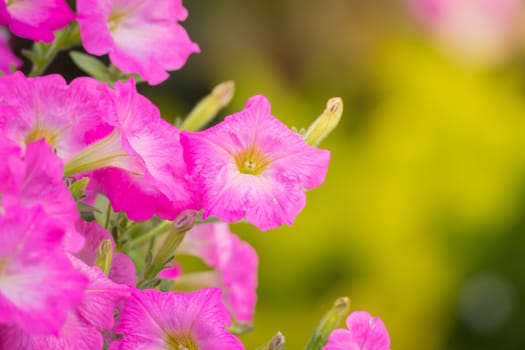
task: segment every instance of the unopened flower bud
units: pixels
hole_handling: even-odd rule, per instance
[[[111,267],[113,255],[113,248],[112,243],[110,239],[106,239],[101,242],[98,248],[97,253],[95,264],[97,266],[102,270],[105,275],[108,275]]]
[[[305,350],[309,350],[320,349],[325,345],[330,335],[334,329],[338,327],[344,317],[348,312],[350,303],[349,298],[345,297],[337,299],[331,309],[325,314],[317,327],[314,332],[310,340],[305,349]]]
[[[180,127],[181,130],[196,131],[200,130],[212,120],[222,108],[229,104],[234,94],[235,86],[233,81],[226,81],[216,86],[211,93],[202,99],[187,116]]]
[[[326,107],[322,114],[313,122],[303,136],[305,142],[313,146],[316,146],[334,130],[338,124],[341,118],[343,110],[343,103],[342,99],[338,97],[335,97],[328,100]]]
[[[273,338],[266,343],[257,348],[256,350],[280,350],[284,349],[285,338],[283,334],[279,331]]]
[[[155,255],[152,262],[145,268],[144,277],[147,279],[151,279],[155,277],[170,260],[174,257],[174,253],[184,238],[187,231],[193,227],[198,212],[194,210],[186,210],[179,214],[173,222],[169,230],[163,243]]]

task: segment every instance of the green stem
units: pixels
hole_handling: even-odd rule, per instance
[[[143,275],[145,280],[149,280],[154,279],[157,275],[174,256],[175,251],[185,237],[186,232],[190,230],[193,226],[198,212],[193,210],[186,210],[181,213],[171,224],[170,230],[160,248],[153,259],[145,268]]]
[[[112,209],[111,204],[108,200],[108,204],[106,209],[106,213],[104,226],[107,231],[109,228],[111,213]]]
[[[126,251],[141,245],[158,235],[164,233],[169,227],[172,221],[162,221],[161,223],[149,231],[131,240],[124,244],[123,250]]]
[[[75,22],[69,26],[60,31],[56,32],[56,37],[54,41],[47,45],[36,42],[33,47],[33,53],[35,54],[32,68],[29,74],[30,77],[40,76],[54,60],[60,51],[67,49],[80,43],[80,29],[78,24]],[[37,50],[37,45],[41,46]]]

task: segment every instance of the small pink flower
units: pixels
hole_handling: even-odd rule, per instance
[[[329,151],[317,149],[306,144],[299,134],[292,131],[270,114],[270,104],[264,96],[260,95],[249,99],[244,110],[228,117],[221,123],[202,132],[183,132],[181,136],[185,159],[190,173],[201,190],[204,211],[203,218],[213,215],[227,222],[235,222],[245,217],[247,221],[264,230],[272,229],[284,223],[291,225],[298,214],[305,207],[306,197],[304,191],[317,187],[324,181],[329,162]]]
[[[172,349],[231,350],[243,349],[242,343],[234,336],[225,329],[231,322],[227,311],[222,304],[219,289],[204,289],[199,291],[190,293],[176,292],[162,292],[155,290],[135,290],[126,305],[115,329],[116,333],[122,334],[122,338],[115,341],[110,345],[109,350],[137,350],[141,349],[156,350]]]
[[[180,254],[190,254],[202,258],[206,264],[216,269],[216,273],[206,275],[212,284],[207,286],[220,287],[223,291],[223,301],[232,314],[235,320],[246,323],[252,323],[257,296],[256,291],[257,283],[258,258],[254,249],[247,243],[241,240],[229,231],[229,225],[225,223],[198,224],[188,232],[183,242],[176,252]]]
[[[10,47],[9,40],[10,36],[6,28],[0,28],[0,71],[5,74],[11,73],[12,67],[18,68],[22,66],[22,61],[18,57],[14,55]]]
[[[61,245],[64,232],[62,224],[58,221],[45,214],[39,206],[31,209],[27,209],[19,206],[4,206],[0,211],[0,324],[15,324],[29,334],[37,335],[42,334],[58,333],[65,321],[67,315],[82,300],[87,280],[84,275],[74,269]]]
[[[54,40],[54,31],[63,28],[73,20],[75,16],[65,0],[10,0],[10,1],[0,1],[0,24],[5,25],[9,25],[10,30],[16,35],[25,38],[37,41],[43,41],[48,43]]]
[[[355,311],[348,316],[346,320],[347,329],[337,329],[332,332],[327,343],[323,348],[323,350],[390,350],[390,339],[386,328],[379,317],[372,317],[368,312],[360,311]]]
[[[199,47],[191,41],[186,32],[177,22],[186,19],[187,13],[180,0],[133,0],[129,1],[115,0],[77,0],[78,17],[84,47],[90,54],[101,55],[108,53],[112,63],[125,73],[137,73],[150,84],[155,85],[160,83],[170,77],[166,71],[179,70],[185,63],[190,54],[199,52]]]

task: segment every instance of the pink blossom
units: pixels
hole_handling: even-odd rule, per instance
[[[0,218],[0,323],[17,325],[29,334],[41,334],[58,333],[65,321],[67,313],[78,305],[82,298],[87,281],[83,274],[74,269],[61,246],[61,241],[64,235],[64,230],[62,224],[45,213],[39,206],[29,209],[18,206],[4,206]]]
[[[390,350],[390,339],[385,326],[379,317],[372,317],[368,312],[360,311],[355,311],[348,316],[346,320],[347,329],[336,329],[331,334],[326,345],[322,350]]]
[[[13,324],[7,325],[0,325],[0,349],[7,349],[42,350],[63,350],[67,349],[84,350],[95,350],[102,349],[103,345],[103,339],[101,333],[94,327],[88,323],[74,311],[68,314],[65,324],[56,335],[32,335]]]
[[[199,52],[199,47],[191,41],[184,28],[176,22],[186,20],[187,12],[180,0],[133,0],[129,1],[117,0],[77,0],[77,7],[83,45],[87,52],[96,55],[102,55],[108,53],[112,63],[125,73],[137,73],[150,84],[155,85],[167,79],[169,75],[166,71],[177,70],[183,66],[190,54]]]
[[[210,223],[197,225],[188,232],[182,244],[178,249],[178,254],[190,254],[202,258],[206,264],[216,269],[217,276],[207,276],[218,282],[213,286],[222,288],[224,303],[238,322],[252,323],[257,296],[256,293],[257,281],[258,258],[254,249],[247,243],[241,240],[229,231],[229,225],[225,223]]]
[[[37,41],[43,41],[48,43],[54,40],[54,31],[63,28],[73,20],[75,16],[65,0],[13,0],[9,1],[0,1],[0,25],[9,25],[10,30],[16,35],[25,38]]]
[[[107,113],[103,108],[107,97],[105,91],[100,90],[95,80],[86,78],[76,79],[68,86],[64,78],[59,75],[51,75],[33,78],[27,78],[20,72],[0,78],[0,130],[8,138],[16,142],[22,147],[32,141],[43,139],[50,145],[58,156],[65,162],[70,159],[88,144],[94,141],[93,136],[95,132],[97,137],[110,133],[112,128],[103,124],[101,115]]]
[[[198,209],[194,192],[186,181],[187,171],[182,156],[182,147],[179,140],[179,131],[161,118],[158,108],[137,92],[133,80],[126,83],[117,83],[111,93],[113,97],[113,106],[108,106],[108,111],[105,121],[114,128],[113,133],[103,141],[114,138],[113,144],[117,145],[113,151],[106,148],[100,148],[100,156],[106,156],[112,152],[120,156],[118,164],[96,171],[94,176],[109,199],[115,211],[125,211],[129,218],[136,220],[150,219],[154,214],[165,219],[173,219],[185,209]]]
[[[66,231],[66,235],[63,240],[65,249],[71,251],[79,251],[84,243],[83,237],[79,235],[74,226],[74,222],[79,220],[76,204],[63,180],[63,165],[61,161],[44,141],[41,140],[27,144],[25,155],[22,156],[21,151],[18,147],[12,144],[11,152],[3,157],[4,163],[0,168],[0,186],[1,202],[3,206],[19,204],[28,207],[41,206],[47,214],[61,221]]]
[[[115,341],[110,345],[110,350],[133,350],[146,349],[151,350],[180,349],[185,348],[190,349],[213,350],[229,349],[230,350],[243,349],[242,343],[225,329],[231,322],[227,311],[222,304],[219,289],[204,289],[199,291],[190,293],[176,292],[162,292],[155,290],[135,290],[124,308],[122,315],[115,329],[116,332],[122,334],[122,338]]]
[[[9,42],[10,37],[8,32],[7,32],[6,28],[0,28],[0,71],[5,74],[10,74],[12,67],[18,68],[22,66],[22,61],[17,57],[13,53]]]
[[[113,248],[115,248],[115,244],[110,233],[101,226],[95,221],[87,222],[80,220],[76,226],[78,230],[85,238],[86,243],[81,251],[76,256],[88,265],[93,266],[95,263],[99,246],[103,241],[108,239],[112,241]],[[113,252],[111,265],[108,277],[113,281],[120,284],[124,284],[130,286],[135,286],[137,282],[136,270],[133,262],[126,254],[118,252]]]
[[[80,260],[70,256],[70,260],[76,269],[88,278],[89,282],[83,294],[82,301],[74,310],[70,310],[63,326],[57,334],[35,335],[12,324],[7,326],[0,326],[0,348],[5,348],[35,350],[53,350],[74,349],[85,350],[102,349],[103,343],[103,337],[100,330],[108,330],[113,328],[114,318],[114,313],[118,303],[128,298],[130,294],[128,286],[116,284],[108,279],[98,267],[87,266]]]
[[[181,141],[184,148],[184,157],[190,173],[201,190],[204,211],[203,218],[213,215],[227,222],[235,222],[245,217],[247,221],[264,230],[272,229],[284,223],[291,225],[298,214],[305,207],[306,197],[304,191],[317,187],[324,181],[329,161],[329,151],[317,149],[306,144],[299,134],[292,131],[270,114],[270,104],[264,96],[260,95],[249,99],[244,110],[228,117],[221,123],[202,132],[182,132]]]
[[[130,296],[130,290],[129,286],[122,284],[118,284],[112,281],[96,266],[89,266],[80,260],[73,257],[70,257],[74,267],[88,278],[89,282],[85,290],[81,303],[77,306],[76,310],[80,316],[90,324],[96,328],[102,330],[108,330],[113,328],[114,318],[114,311],[120,301],[125,300]]]
[[[66,175],[88,173],[98,180],[116,211],[125,211],[132,220],[148,219],[155,214],[162,218],[172,219],[184,209],[199,209],[196,205],[194,195],[186,181],[186,167],[182,157],[182,147],[179,141],[179,131],[161,118],[158,109],[148,100],[137,92],[133,82],[117,83],[114,90],[90,78],[77,78],[68,87],[62,77],[55,75],[28,79],[20,72],[0,79],[0,129],[6,137],[23,147],[29,142],[43,138],[64,162]],[[106,168],[98,172],[89,173],[100,168]]]

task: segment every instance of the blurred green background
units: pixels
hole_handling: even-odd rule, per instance
[[[260,254],[260,284],[254,331],[241,338],[250,350],[280,331],[285,334],[288,349],[301,349],[323,313],[338,296],[350,296],[352,310],[367,310],[383,319],[392,338],[392,349],[414,350],[455,349],[525,349],[525,114],[525,59],[522,36],[515,37],[502,48],[469,52],[426,29],[400,0],[287,0],[275,1],[224,0],[184,2],[190,14],[184,25],[193,40],[199,44],[203,53],[191,56],[186,66],[160,87],[140,87],[158,105],[167,119],[182,116],[217,83],[230,79],[236,82],[236,96],[222,116],[241,110],[247,98],[263,92],[271,101],[274,115],[290,126],[305,127],[323,111],[327,98],[341,95],[346,106],[340,127],[320,146],[331,150],[332,161],[325,185],[308,193],[308,204],[293,226],[262,233],[245,224],[233,225],[232,230],[251,243]]]

